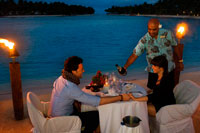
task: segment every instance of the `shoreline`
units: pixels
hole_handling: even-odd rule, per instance
[[[22,81],[22,91],[25,98],[28,91],[31,91],[39,95],[52,93],[51,92],[53,87],[53,83],[54,81],[57,77],[56,76],[54,80],[46,78],[48,79],[32,80],[25,80],[25,82]],[[146,86],[148,75],[149,74],[145,71],[136,73],[133,71],[126,76],[120,76],[116,75],[117,77],[125,81],[130,82],[136,83],[140,85],[146,89],[148,89]],[[195,82],[200,85],[200,80],[198,77],[198,73],[200,76],[200,67],[192,67],[194,68],[189,68],[182,71],[180,77],[180,81],[190,79],[188,80],[192,80]],[[10,84],[11,83],[7,83],[3,85],[0,85],[4,87],[1,91],[0,89],[0,101],[3,100],[13,99],[12,98],[12,90]],[[82,88],[87,85],[91,81],[90,78],[89,79],[85,79],[81,80],[81,85],[80,83],[79,87]],[[189,75],[189,76],[185,76],[185,75]],[[192,75],[194,75],[195,76],[190,76]],[[89,77],[92,75],[88,76]]]
[[[187,18],[196,19],[200,19],[200,16],[196,16],[184,15],[157,15],[145,14],[147,15],[143,14],[139,14],[141,15],[134,15],[137,16],[141,16],[154,17],[160,17],[173,18]]]
[[[200,19],[200,16],[196,16],[186,15],[165,15],[151,14],[106,14],[106,15],[110,16],[108,15],[112,15],[127,16],[136,16],[141,17],[139,16],[144,17],[159,17],[174,18],[187,18],[196,19]]]
[[[101,15],[107,15],[107,16],[111,15],[126,16],[136,16],[141,17],[139,16],[148,17],[159,17],[174,18],[187,18],[196,19],[200,19],[200,16],[183,15],[166,15],[150,14],[133,14],[135,15],[129,14],[86,14],[80,15],[82,14],[79,14],[75,15],[12,15],[4,16],[0,16],[0,18],[14,18],[29,17],[52,17],[50,16],[55,17],[53,16],[58,17],[73,16],[86,16]]]

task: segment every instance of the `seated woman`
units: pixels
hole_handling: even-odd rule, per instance
[[[175,104],[175,98],[173,93],[174,83],[173,77],[169,74],[168,73],[168,62],[165,56],[163,55],[162,55],[154,58],[151,62],[153,71],[155,74],[156,75],[154,79],[150,79],[153,80],[148,82],[151,82],[151,88],[149,88],[153,90],[153,92],[144,97],[136,98],[134,96],[130,95],[134,101],[148,101],[148,111],[149,115],[154,116],[156,115],[156,111],[157,113],[161,107],[172,104]]]

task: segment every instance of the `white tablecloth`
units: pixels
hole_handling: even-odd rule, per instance
[[[138,131],[138,132],[143,133],[149,133],[148,115],[147,110],[147,104],[146,102],[142,102],[134,101],[131,100],[127,102],[120,102],[112,103],[104,105],[98,106],[99,115],[100,119],[100,124],[101,132],[104,133],[116,133],[120,132],[120,130],[124,132],[125,130],[134,131],[132,130],[121,126],[122,118],[129,115],[138,117],[142,120],[140,123],[140,127]],[[144,88],[138,85],[131,83],[124,83],[124,84],[122,87],[122,93],[131,93],[136,97],[140,96],[142,93],[142,97],[146,95],[146,92]],[[82,112],[88,111],[97,110],[96,108],[88,105],[82,104],[81,109]]]
[[[118,102],[104,105],[98,106],[99,113],[100,119],[100,124],[101,132],[104,133],[115,133],[119,132],[121,126],[122,118],[129,115],[138,117],[142,120],[140,123],[141,129],[141,133],[149,133],[148,115],[147,110],[147,103],[145,102],[131,101],[127,101],[129,102]]]

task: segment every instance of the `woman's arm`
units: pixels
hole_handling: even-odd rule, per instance
[[[130,92],[129,96],[130,96],[132,100],[137,101],[148,101],[148,97],[146,96],[140,97],[138,98],[134,97]]]

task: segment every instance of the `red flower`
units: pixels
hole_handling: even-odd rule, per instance
[[[105,75],[102,74],[100,70],[98,70],[95,76],[92,77],[92,80],[90,84],[91,85],[103,86],[105,83]]]
[[[99,69],[97,72],[97,75],[100,75],[101,73],[101,71]]]

